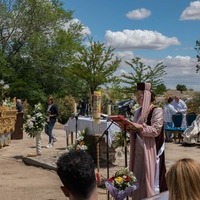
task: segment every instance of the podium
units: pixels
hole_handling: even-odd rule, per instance
[[[129,132],[130,133],[134,131],[138,132],[141,128],[141,125],[137,123],[132,122],[130,121],[122,115],[115,115],[107,117],[120,127],[123,132],[124,139],[124,143],[125,157],[125,166],[126,168],[128,164],[126,163],[128,162],[127,159],[127,140],[126,142],[127,132]]]
[[[124,141],[125,159],[125,167],[129,166],[128,165],[127,156],[127,142],[126,140],[127,136],[127,132],[132,133],[130,132],[137,131],[135,132],[140,131],[141,127],[141,125],[130,121],[122,115],[113,115],[109,116],[108,115],[108,120],[112,121],[111,122],[111,125],[104,131],[103,135],[100,137],[98,142],[97,141],[97,145],[98,143],[101,139],[104,135],[106,135],[107,141],[107,179],[109,179],[109,159],[108,142],[108,131],[110,127],[113,124],[117,125],[123,132]],[[109,200],[109,191],[107,194],[107,199]],[[128,197],[127,198],[128,200]]]

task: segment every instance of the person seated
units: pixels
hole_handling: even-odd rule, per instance
[[[96,200],[98,199],[97,194],[97,184],[99,184],[100,180],[99,175],[97,172],[95,175],[95,165],[93,160],[90,155],[86,152],[81,150],[79,151],[72,150],[72,151],[64,153],[58,160],[57,163],[57,173],[62,182],[64,186],[60,187],[67,198],[68,196],[70,200]]]
[[[200,163],[192,159],[188,158],[184,158],[179,160],[174,164],[173,164],[169,170],[166,175],[166,179],[169,192],[169,200],[199,200],[200,198],[200,191],[199,187],[200,179]]]

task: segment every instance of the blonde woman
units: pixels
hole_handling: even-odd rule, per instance
[[[200,180],[200,164],[196,161],[192,159],[186,158],[179,160],[173,165],[171,167],[167,173],[166,177],[167,181],[167,184],[169,192],[169,200],[199,200],[200,198],[200,190],[199,186]]]

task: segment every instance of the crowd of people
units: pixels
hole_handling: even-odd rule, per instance
[[[165,139],[164,130],[164,125],[172,126],[172,122],[170,119],[170,115],[180,112],[185,115],[187,107],[183,101],[177,96],[173,99],[169,97],[167,103],[162,110],[162,108],[158,107],[154,104],[155,100],[155,95],[151,90],[151,85],[148,83],[137,83],[137,91],[135,95],[140,106],[135,112],[134,117],[134,122],[138,124],[136,129],[133,130],[130,134],[130,162],[129,166],[130,170],[134,172],[139,184],[139,188],[132,192],[132,200],[139,200],[150,197],[165,191],[169,190],[169,200],[182,199],[189,199],[190,191],[196,191],[192,189],[187,193],[176,195],[188,185],[187,178],[191,185],[197,181],[199,176],[196,176],[195,179],[188,177],[193,174],[192,162],[197,166],[200,164],[190,159],[183,159],[174,164],[166,174],[164,139]],[[80,181],[80,186],[84,182],[81,178],[81,170],[88,171],[82,165],[86,163],[85,159],[79,168],[78,165],[74,168],[72,166],[72,162],[79,163],[73,160],[79,153],[72,153],[64,155],[58,160],[58,174],[61,180],[64,185],[65,189],[62,189],[66,195],[72,199],[97,199],[96,190],[96,186],[97,182],[93,182],[93,186],[91,186],[90,193],[87,193],[88,189],[83,187],[84,193],[81,189],[81,194],[78,191],[77,182]],[[188,170],[191,168],[184,181],[180,184],[180,188],[176,189],[174,186],[179,184],[173,181],[181,181],[184,175],[182,175],[184,170]],[[95,168],[91,163],[90,167],[93,175],[93,181],[95,176]],[[190,198],[192,199],[199,199],[200,195],[197,193],[192,196],[198,198]],[[182,164],[182,168],[179,168],[177,163],[185,163],[185,165]],[[66,179],[70,182],[64,182],[63,177],[65,173]],[[61,171],[61,166],[67,171]],[[79,181],[74,175],[74,174],[79,177]],[[69,156],[68,160],[64,159]],[[184,121],[182,126],[185,126]],[[177,174],[175,179],[175,173]],[[75,186],[73,182],[76,182]],[[85,194],[85,196],[81,195]]]
[[[139,200],[151,197],[165,191],[169,191],[169,200],[175,200],[179,199],[184,200],[195,200],[200,199],[200,193],[198,188],[198,184],[200,181],[200,165],[197,161],[187,158],[181,159],[172,165],[168,171],[166,171],[165,160],[165,146],[164,148],[165,139],[170,140],[172,136],[169,132],[165,132],[164,128],[169,127],[173,127],[172,115],[178,113],[182,113],[183,117],[182,125],[183,129],[187,126],[186,121],[187,104],[177,96],[168,98],[163,108],[159,107],[155,104],[155,95],[151,90],[151,83],[138,83],[135,95],[139,106],[135,111],[134,116],[134,123],[137,123],[137,128],[130,132],[130,157],[129,168],[134,174],[138,180],[139,186],[131,195],[133,200]],[[61,188],[66,197],[72,200],[94,200],[98,199],[97,185],[100,183],[99,173],[95,173],[95,164],[92,158],[86,151],[81,150],[79,151],[74,151],[66,152],[57,160],[57,173],[63,185]],[[49,138],[49,143],[46,148],[51,148],[56,140],[53,129],[58,116],[58,109],[54,102],[53,97],[49,97],[47,101],[46,113],[47,117],[45,131]],[[22,108],[19,100],[16,105],[19,111]]]

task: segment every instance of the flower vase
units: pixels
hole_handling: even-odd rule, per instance
[[[36,153],[37,155],[41,155],[41,132],[40,132],[35,135],[36,139]]]

